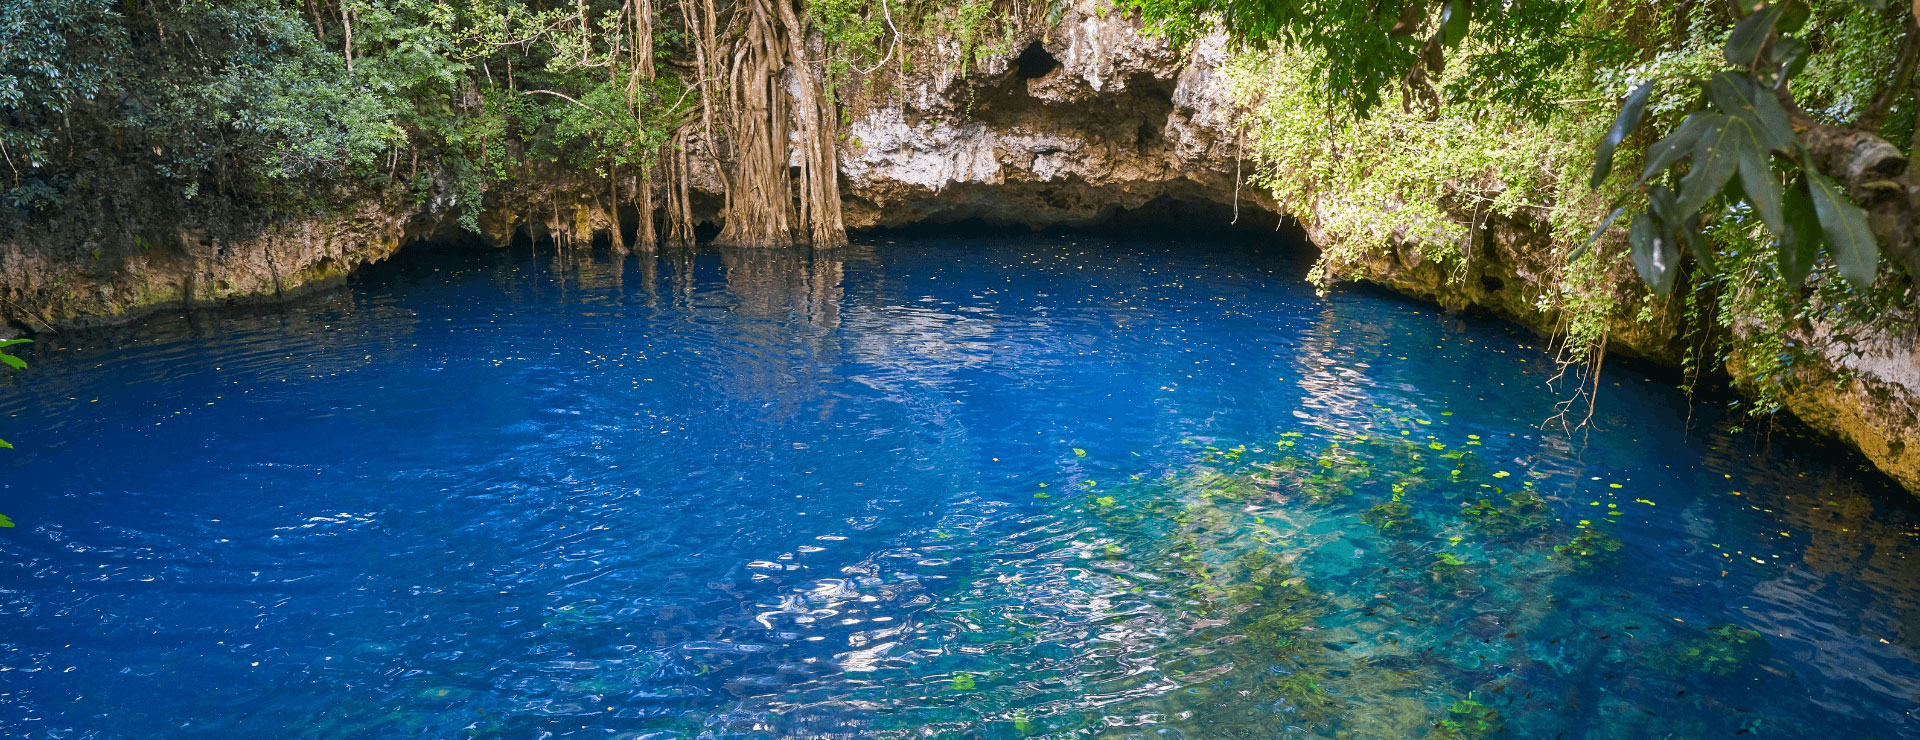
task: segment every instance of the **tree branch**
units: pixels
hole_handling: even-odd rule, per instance
[[[1838,182],[1851,198],[1867,212],[1870,228],[1887,257],[1907,273],[1910,279],[1920,284],[1920,183],[1916,183],[1907,159],[1899,149],[1870,131],[1819,123],[1800,111],[1791,114],[1798,141],[1805,146],[1814,161],[1807,163]]]

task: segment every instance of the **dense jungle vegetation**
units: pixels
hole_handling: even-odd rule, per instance
[[[1129,14],[1179,46],[1222,28],[1231,40],[1229,71],[1246,116],[1253,180],[1327,236],[1318,280],[1349,278],[1372,253],[1410,243],[1434,263],[1464,265],[1475,232],[1497,217],[1541,224],[1555,242],[1553,274],[1540,306],[1557,314],[1572,357],[1597,356],[1618,320],[1658,321],[1677,313],[1706,331],[1689,361],[1695,371],[1720,367],[1732,342],[1769,361],[1732,368],[1759,391],[1758,409],[1771,411],[1803,348],[1782,328],[1815,313],[1852,327],[1905,319],[1920,263],[1909,174],[1920,39],[1909,4],[1852,0],[1730,1],[1538,0],[1505,3],[1427,0],[1114,0],[1101,11]],[[613,200],[634,203],[639,244],[692,242],[688,151],[702,141],[720,164],[726,190],[719,241],[746,246],[844,242],[836,174],[842,88],[935,65],[965,70],[1009,48],[1014,26],[1057,23],[1064,0],[574,0],[25,0],[0,6],[0,239],[75,232],[51,243],[96,255],[115,238],[141,245],[188,221],[251,220],[387,197],[450,203],[471,230],[491,189],[537,170],[564,171],[599,181]]]

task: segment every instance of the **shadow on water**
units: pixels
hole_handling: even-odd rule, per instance
[[[1543,385],[1556,369],[1536,338],[1482,317],[1449,317],[1360,288],[1318,296],[1300,280],[1312,256],[1284,238],[874,233],[836,250],[671,250],[631,257],[526,244],[505,250],[411,248],[339,289],[282,307],[172,316],[36,344],[31,372],[0,384],[0,417],[20,453],[0,458],[0,508],[22,524],[0,538],[0,729],[21,737],[299,733],[305,736],[1606,738],[1752,736],[1914,737],[1920,677],[1920,507],[1852,455],[1784,429],[1761,435],[1672,390],[1672,380],[1610,363],[1591,430],[1541,428],[1561,397]]]

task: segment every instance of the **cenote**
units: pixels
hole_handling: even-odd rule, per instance
[[[0,508],[20,525],[0,536],[0,730],[10,737],[778,737],[1505,738],[1920,737],[1920,506],[1848,452],[1690,400],[1658,373],[1610,361],[1589,424],[1556,421],[1571,391],[1542,341],[1515,328],[1347,286],[1318,297],[1302,278],[1312,259],[1278,241],[987,235],[868,237],[840,250],[702,250],[620,258],[592,250],[411,248],[333,291],[278,307],[206,311],[34,343],[30,372],[0,379],[0,412],[18,449],[0,459]]]

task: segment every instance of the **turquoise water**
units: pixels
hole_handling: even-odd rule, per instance
[[[0,605],[0,736],[36,738],[205,737],[778,737],[1501,738],[1920,737],[1920,507],[1846,451],[1722,413],[1723,399],[1687,400],[1669,378],[1610,361],[1587,427],[1557,421],[1571,384],[1534,336],[1354,287],[1315,296],[1297,247],[1142,240],[982,237],[886,240],[825,253],[712,250],[616,260],[606,255],[412,248],[336,291],[279,308],[212,311],[31,344],[32,369],[0,380],[0,495]]]

